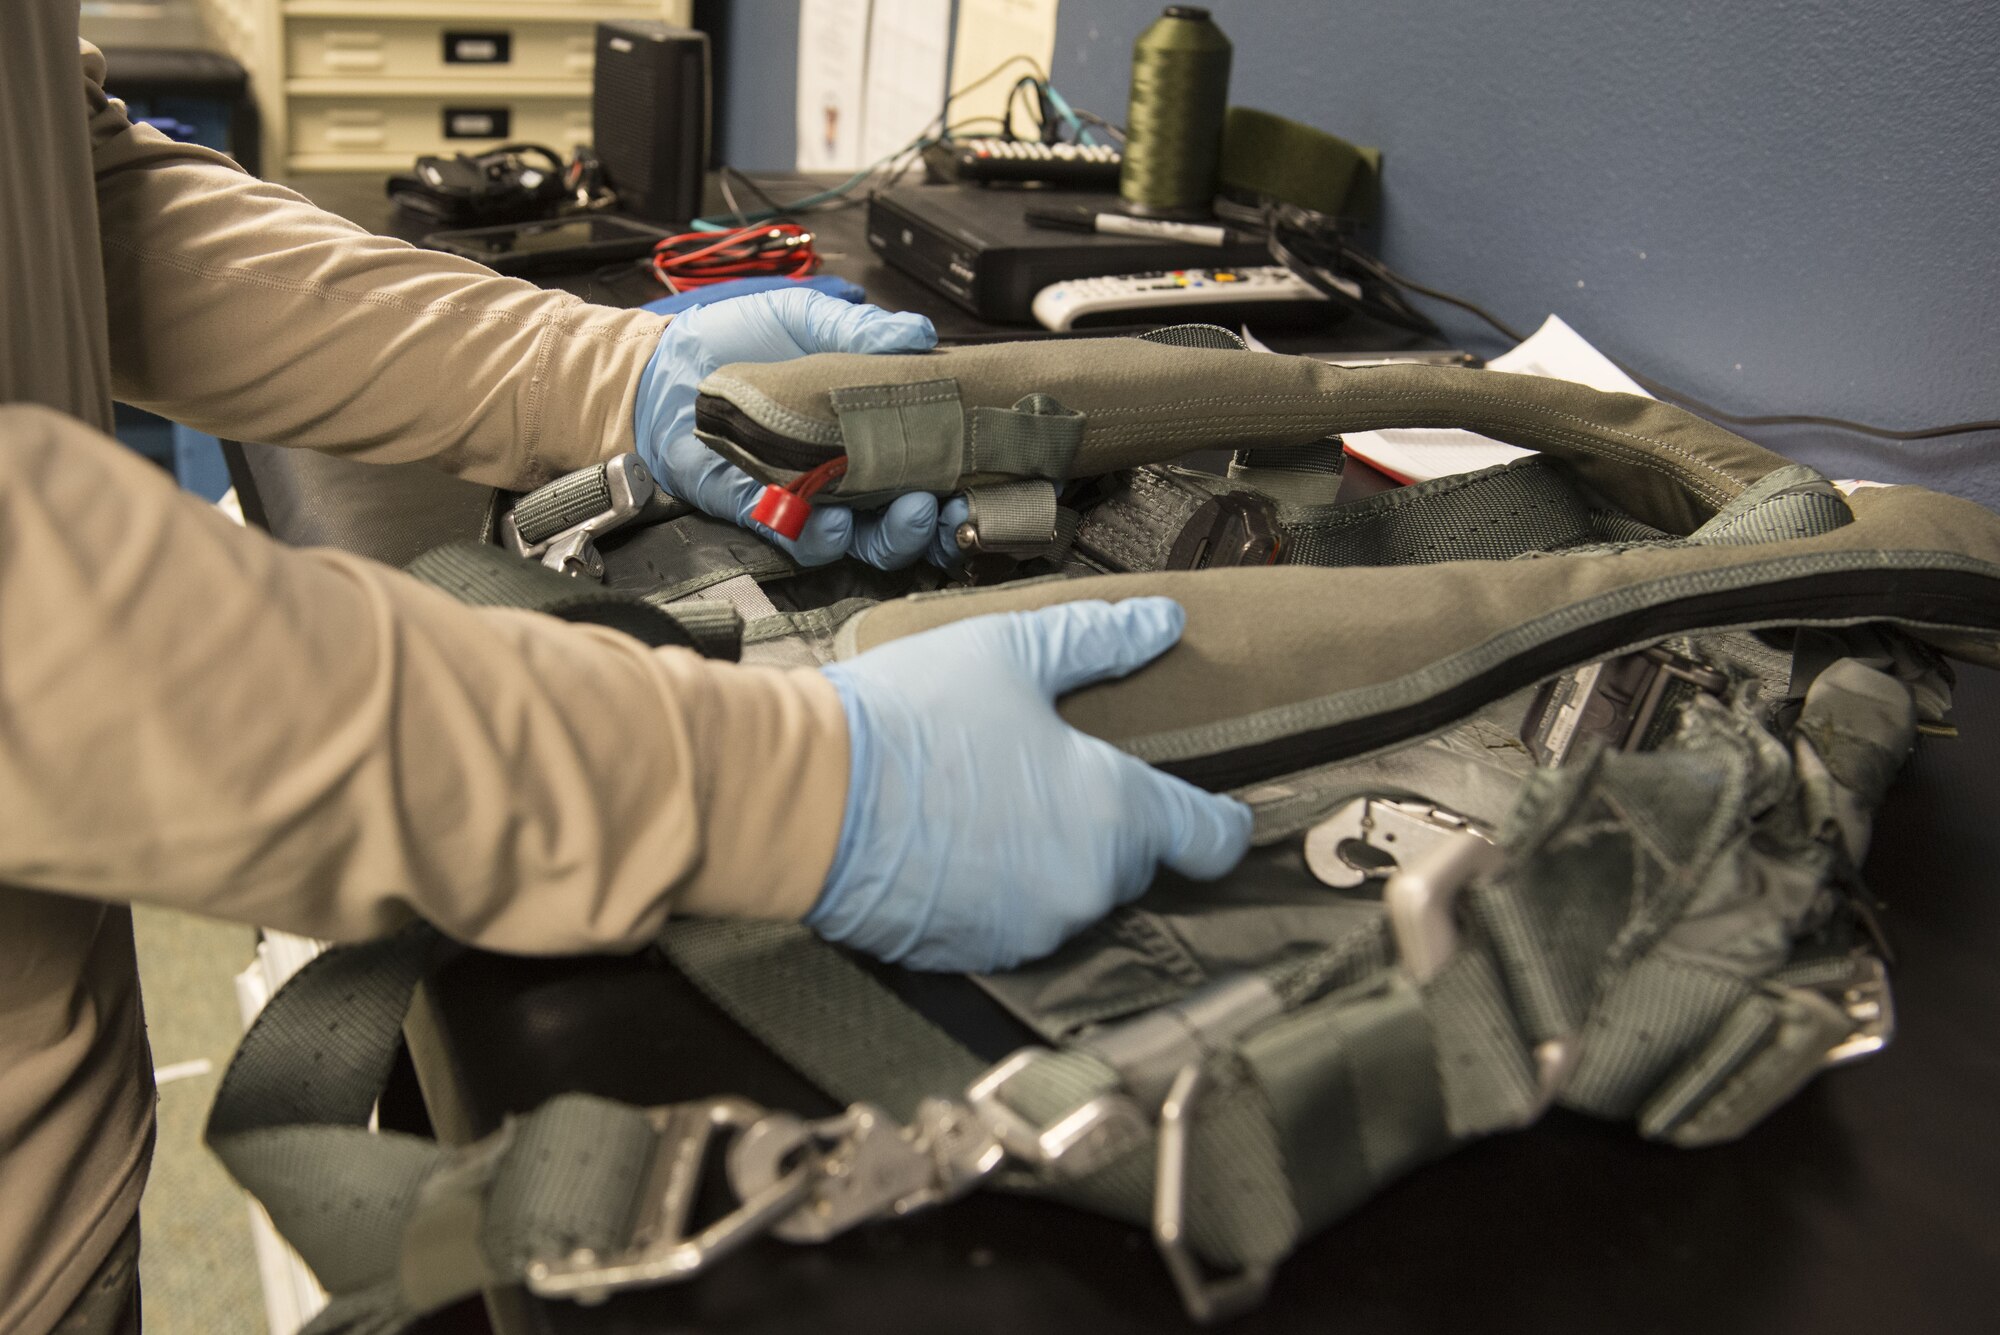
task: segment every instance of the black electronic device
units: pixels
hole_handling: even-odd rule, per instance
[[[709,152],[711,109],[708,41],[704,33],[651,20],[620,20],[597,25],[592,107],[593,145],[622,213],[657,222],[685,223],[700,213]]]
[[[1044,202],[1036,192],[997,192],[959,185],[903,187],[877,193],[868,202],[867,234],[870,245],[883,258],[981,318],[998,323],[1033,323],[1033,300],[1044,287],[1069,279],[1173,269],[1268,263],[1268,255],[1261,241],[1236,238],[1219,247],[1166,238],[1140,238],[1035,228],[1026,218],[1027,208]],[[1118,207],[1116,194],[1073,193],[1064,199],[1112,211]]]
[[[423,246],[470,258],[503,274],[518,275],[597,266],[647,256],[668,233],[658,228],[617,216],[587,215],[548,221],[535,221],[471,229],[440,231],[424,237]]]
[[[507,144],[480,155],[419,156],[410,172],[391,175],[386,182],[387,196],[404,209],[442,223],[463,227],[500,224],[553,216],[573,194],[566,181],[570,166],[553,148],[535,144]]]
[[[1043,183],[1062,187],[1117,189],[1122,167],[1122,157],[1117,147],[1060,142],[1049,145],[1040,141],[988,137],[944,140],[927,146],[922,152],[928,178],[935,182],[1016,183]]]

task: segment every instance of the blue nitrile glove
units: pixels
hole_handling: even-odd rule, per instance
[[[842,700],[850,739],[850,785],[841,835],[824,891],[805,921],[823,937],[914,968],[982,972],[1005,969],[1050,952],[1071,934],[1145,891],[1160,863],[1194,879],[1216,879],[1235,866],[1247,849],[1252,823],[1250,809],[1233,799],[1204,792],[1069,726],[1054,710],[1055,697],[1080,686],[1129,673],[1170,648],[1181,635],[1185,613],[1173,600],[1148,596],[1119,603],[1075,602],[1037,611],[979,617],[894,642],[823,670]]]
[[[805,288],[787,288],[695,308],[673,317],[641,378],[634,402],[635,437],[646,464],[668,492],[712,515],[755,529],[805,565],[822,565],[849,554],[885,570],[907,566],[930,551],[937,537],[937,498],[923,492],[900,496],[881,511],[859,516],[844,506],[816,505],[800,538],[789,542],[748,518],[764,486],[699,442],[693,434],[697,384],[719,367],[738,362],[771,362],[822,352],[891,353],[923,352],[935,345],[935,331],[926,317],[845,302]]]

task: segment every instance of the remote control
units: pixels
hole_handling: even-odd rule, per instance
[[[1049,330],[1064,331],[1096,325],[1139,323],[1148,318],[1174,318],[1197,315],[1203,318],[1318,318],[1327,313],[1313,308],[1330,302],[1327,296],[1281,265],[1228,268],[1192,269],[1068,280],[1043,288],[1031,305],[1036,319]]]
[[[1069,187],[1115,189],[1122,169],[1122,156],[1115,147],[1064,142],[1050,145],[1037,141],[977,138],[944,141],[925,148],[923,155],[928,176],[935,181],[1004,182],[1041,182]]]

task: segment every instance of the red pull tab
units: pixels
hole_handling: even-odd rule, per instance
[[[767,485],[751,513],[751,520],[765,526],[787,540],[797,540],[811,515],[812,507],[809,501],[791,491],[776,485]]]

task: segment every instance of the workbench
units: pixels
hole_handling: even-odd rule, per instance
[[[1775,1335],[1992,1329],[2000,1315],[2000,979],[2000,762],[2000,672],[1961,668],[1955,715],[1960,739],[1925,738],[1887,803],[1865,872],[1891,945],[1899,1035],[1880,1057],[1826,1073],[1737,1144],[1693,1152],[1645,1143],[1632,1128],[1556,1111],[1529,1130],[1485,1140],[1416,1173],[1304,1245],[1282,1269],[1264,1307],[1227,1327],[1240,1332],[1689,1332]],[[928,1215],[862,1229],[819,1248],[763,1241],[693,1281],[583,1308],[502,1292],[488,1297],[492,1326],[506,1335],[620,1335],[662,1331],[826,1335],[934,1331],[1109,1335],[1191,1329],[1146,1233],[1045,1202],[985,1192]],[[480,1136],[560,1091],[581,1090],[647,1105],[729,1093],[815,1117],[836,1107],[737,1028],[653,951],[626,958],[522,959],[472,952],[430,980],[408,1029],[428,1119],[446,1141]],[[490,493],[417,466],[371,467],[321,456],[250,448],[243,459],[258,485],[249,512],[287,542],[335,544],[400,564],[429,546],[476,533]],[[878,304],[930,314],[946,338],[992,332],[868,252],[859,209],[813,216],[828,270],[859,281]],[[1031,1040],[1026,1030],[963,981],[878,968],[880,976],[982,1055],[996,1060]],[[377,177],[315,177],[296,183],[326,206],[376,230],[397,231]],[[562,283],[592,300],[628,306],[661,294],[644,276],[608,280],[600,273]],[[488,1316],[471,1302],[432,1317],[425,1331],[481,1330]],[[1341,329],[1333,346],[1385,348],[1398,336],[1361,326]]]

